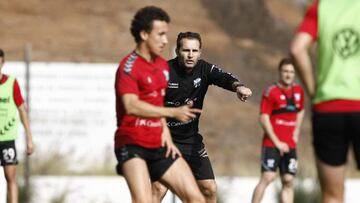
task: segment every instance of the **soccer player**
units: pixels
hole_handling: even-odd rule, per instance
[[[141,9],[134,16],[131,26],[131,31],[137,45],[134,51],[128,55],[121,61],[116,74],[115,89],[116,93],[117,129],[115,136],[115,153],[118,161],[117,172],[123,175],[126,180],[131,193],[132,201],[136,203],[151,202],[151,181],[159,181],[168,186],[178,195],[183,202],[204,202],[204,198],[197,185],[189,167],[183,158],[179,157],[180,153],[172,141],[169,130],[166,124],[165,117],[175,118],[184,122],[196,117],[196,113],[200,113],[200,109],[191,109],[186,105],[175,108],[163,107],[163,99],[167,86],[167,81],[169,77],[168,64],[160,55],[168,41],[167,37],[169,17],[165,11],[157,7],[149,6]]]
[[[304,105],[304,92],[300,85],[294,84],[295,74],[295,70],[291,59],[285,58],[280,61],[278,69],[279,73],[279,79],[277,83],[272,85],[267,88],[262,97],[260,115],[260,123],[264,131],[261,160],[261,176],[259,182],[254,190],[252,198],[252,203],[260,203],[267,187],[276,177],[277,167],[280,171],[282,185],[281,196],[281,202],[286,203],[292,203],[294,195],[293,192],[293,182],[297,169],[297,162],[296,147],[299,137],[301,124],[303,120],[304,114],[303,103]]]
[[[175,107],[188,104],[202,110],[204,100],[207,90],[210,85],[216,85],[230,91],[235,92],[241,101],[245,101],[252,93],[250,89],[246,87],[237,79],[231,74],[224,71],[215,65],[201,59],[200,60],[202,43],[200,34],[192,32],[186,32],[178,34],[176,51],[177,57],[169,61],[170,69],[170,78],[165,98],[165,105],[169,107]],[[208,203],[216,202],[216,185],[213,170],[201,136],[198,129],[200,113],[197,116],[185,122],[175,118],[171,118],[167,119],[167,123],[170,129],[171,134],[176,145],[189,165],[195,177],[198,184]],[[157,182],[153,184],[153,202],[160,202],[166,194],[166,187]]]
[[[337,0],[329,1],[321,0],[319,1],[314,1],[310,7],[293,40],[291,46],[292,55],[296,64],[296,67],[309,95],[312,99],[313,105],[312,125],[313,129],[313,142],[316,159],[316,164],[322,192],[322,201],[325,203],[340,203],[344,202],[344,187],[347,153],[352,142],[355,157],[357,164],[357,168],[360,169],[360,55],[360,25],[357,19],[360,19],[360,1],[352,0]],[[314,75],[313,68],[311,63],[309,50],[317,41],[317,50],[316,75]]]
[[[19,113],[21,121],[24,127],[26,136],[27,155],[31,155],[33,153],[34,149],[28,118],[26,111],[24,102],[17,80],[13,77],[2,73],[2,69],[5,62],[5,52],[0,48],[0,165],[3,166],[5,177],[7,184],[7,203],[18,203],[18,187],[16,179],[16,166],[18,162],[17,157],[17,153],[15,143],[18,133],[18,113]]]

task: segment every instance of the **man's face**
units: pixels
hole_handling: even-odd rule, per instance
[[[289,64],[286,64],[282,66],[280,73],[280,83],[281,83],[285,86],[289,86],[293,84],[295,77],[295,70],[293,65]]]
[[[187,39],[185,38],[181,40],[181,45],[179,49],[177,50],[177,54],[181,66],[184,66],[187,71],[191,71],[195,66],[197,63],[199,59],[201,54],[200,43],[197,39]]]
[[[152,55],[160,55],[164,48],[168,42],[167,34],[168,30],[168,23],[164,21],[155,20],[154,22],[153,20],[153,26],[152,30],[148,33],[145,33],[143,39]]]

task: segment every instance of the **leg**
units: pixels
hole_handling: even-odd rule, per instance
[[[342,203],[344,200],[344,188],[346,159],[349,145],[349,140],[350,136],[348,136],[345,114],[341,113],[325,113],[313,112],[313,123],[314,145],[316,156],[316,161],[317,171],[322,193],[322,203]]]
[[[161,203],[161,202],[165,196],[168,189],[162,184],[158,181],[152,183],[152,202],[155,203]]]
[[[7,182],[7,199],[8,203],[18,203],[18,188],[16,178],[16,165],[6,165],[5,164],[4,169],[5,178]]]
[[[252,198],[252,203],[260,203],[263,197],[265,190],[270,183],[276,178],[276,172],[268,171],[262,173],[259,183],[257,185],[254,190]]]
[[[294,195],[293,184],[294,176],[290,174],[283,174],[281,178],[282,185],[281,196],[281,203],[292,203],[294,200]]]
[[[160,181],[177,194],[184,203],[204,203],[205,200],[198,187],[189,167],[183,158],[178,158],[170,167],[161,178]]]
[[[151,188],[150,179],[146,163],[143,159],[139,158],[133,158],[129,160],[122,164],[122,172],[127,182],[129,189],[131,193],[133,203],[147,203],[152,200],[151,199]]]
[[[197,180],[197,183],[200,189],[200,190],[204,196],[206,200],[206,203],[216,203],[217,198],[216,193],[217,195],[217,187],[216,183],[214,179],[208,179],[206,180]]]
[[[320,184],[322,192],[322,202],[325,203],[343,203],[344,201],[344,192],[345,170],[345,165],[337,166],[331,166],[326,164],[318,159],[316,160],[317,167]]]

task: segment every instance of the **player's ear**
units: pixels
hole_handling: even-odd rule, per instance
[[[142,40],[142,41],[146,41],[148,38],[149,37],[149,33],[144,30],[140,32],[140,36]]]

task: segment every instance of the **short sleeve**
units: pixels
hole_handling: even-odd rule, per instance
[[[304,32],[309,34],[312,36],[313,40],[316,40],[318,36],[318,0],[315,0],[313,4],[309,7],[303,20],[298,29],[298,33],[300,32]]]
[[[19,85],[16,79],[14,82],[13,93],[14,101],[17,107],[19,107],[24,103],[24,99],[23,99]]]
[[[133,70],[130,72],[125,72],[121,65],[119,67],[116,76],[116,80],[115,84],[116,94],[119,96],[129,93],[132,94],[139,94],[139,90],[137,78],[135,70]]]
[[[271,95],[269,90],[267,90],[263,93],[260,107],[260,113],[262,114],[266,114],[271,115],[271,113],[273,109],[273,103],[271,99]]]

